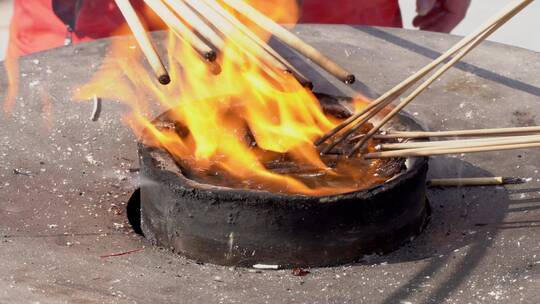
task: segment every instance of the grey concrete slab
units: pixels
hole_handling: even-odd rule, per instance
[[[538,149],[432,158],[430,175],[436,177],[498,175],[531,177],[530,182],[521,186],[444,189],[430,189],[429,196],[433,212],[430,224],[422,235],[390,255],[365,257],[362,263],[331,268],[312,269],[306,277],[295,277],[287,270],[261,272],[210,265],[201,265],[149,244],[130,230],[125,213],[126,203],[137,186],[135,138],[119,119],[127,109],[114,100],[105,100],[100,121],[90,122],[92,104],[72,101],[72,91],[89,79],[101,61],[109,39],[38,54],[22,59],[20,66],[21,86],[13,112],[0,114],[0,258],[0,303],[38,302],[46,303],[413,303],[540,303],[540,233],[540,182]],[[487,42],[433,85],[407,109],[434,130],[532,125],[537,124],[540,111],[539,53]],[[379,94],[417,70],[457,41],[457,37],[439,34],[361,27],[309,25],[296,28],[300,36],[354,71],[360,80],[353,88],[370,90],[372,95]],[[336,81],[326,82],[327,74],[289,53],[292,60],[314,80],[317,90],[338,94],[350,94],[352,90]],[[106,258],[99,256],[142,248],[133,254]],[[6,76],[0,73],[0,101],[6,91]]]

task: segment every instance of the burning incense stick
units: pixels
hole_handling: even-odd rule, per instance
[[[196,35],[178,18],[170,11],[168,7],[159,0],[144,0],[145,3],[156,13],[179,38],[184,40],[190,44],[201,56],[207,60],[212,61],[216,60],[216,53],[203,41]]]
[[[363,125],[363,124],[367,122],[379,113],[387,104],[380,104],[371,110],[366,112],[362,116],[358,117],[358,120],[356,124],[348,130],[343,133],[340,137],[335,140],[321,151],[321,154],[327,154],[339,144],[346,140],[348,138],[354,133],[360,129]],[[362,133],[361,137],[357,137],[356,139],[360,139],[366,136]],[[319,145],[318,141],[315,145]]]
[[[124,17],[140,47],[156,76],[158,80],[161,84],[165,85],[170,83],[170,77],[165,67],[153,45],[144,27],[131,4],[130,4],[129,0],[115,0],[116,3]]]
[[[463,39],[438,58],[430,63],[420,70],[379,97],[360,112],[352,116],[319,139],[315,144],[320,145],[327,140],[335,135],[340,131],[356,121],[365,114],[382,105],[387,105],[434,69],[440,64],[457,53],[471,46],[477,41],[479,43],[481,37],[487,37],[486,33],[495,30],[520,11],[532,2],[532,0],[521,0],[512,3],[501,13],[492,18],[477,30]],[[413,100],[415,96],[411,95]],[[364,145],[365,141],[360,144]]]
[[[240,13],[266,31],[274,35],[279,39],[303,55],[308,58],[334,76],[344,82],[349,84],[355,82],[355,76],[321,53],[313,47],[309,45],[283,27],[272,20],[242,0],[223,0],[223,2]]]
[[[427,185],[430,186],[456,187],[459,186],[484,186],[495,185],[518,184],[526,183],[526,179],[515,177],[479,177],[477,178],[456,178],[434,179],[428,181]]]
[[[533,126],[529,127],[502,128],[486,129],[464,130],[440,131],[419,132],[411,131],[405,132],[399,131],[391,132],[386,134],[376,135],[372,138],[379,139],[416,138],[445,137],[475,137],[480,136],[485,137],[489,136],[512,135],[535,133],[540,133],[540,126]]]
[[[164,0],[165,3],[171,8],[174,13],[180,17],[187,23],[191,26],[203,37],[207,40],[214,46],[220,50],[224,49],[224,40],[198,15],[190,6],[186,5],[184,1],[170,0]]]
[[[533,142],[535,143],[512,144],[491,145],[487,145],[476,147],[441,148],[439,149],[426,148],[420,149],[411,149],[391,151],[369,153],[363,156],[366,159],[388,158],[397,157],[415,157],[430,156],[452,154],[472,153],[496,151],[501,151],[518,149],[535,148],[540,147],[540,142]]]
[[[349,156],[351,156],[362,148],[370,139],[374,135],[387,123],[419,95],[441,76],[452,67],[477,46],[499,28],[514,16],[519,11],[516,11],[503,16],[503,17],[500,21],[474,40],[468,45],[461,50],[458,54],[445,64],[424,82],[408,96],[404,99],[388,114],[380,121],[376,123],[374,127],[357,143],[349,153]]]
[[[226,37],[230,38],[232,43],[245,51],[256,62],[264,61],[270,68],[261,67],[271,78],[279,78],[281,77],[269,69],[276,68],[283,71],[292,73],[295,78],[305,87],[311,88],[313,84],[275,51],[232,15],[224,10],[219,4],[211,1],[207,1],[186,0],[184,1],[202,16]],[[241,36],[243,40],[241,42],[237,41]]]
[[[273,62],[276,66],[275,60],[277,60],[277,67],[284,65],[286,71],[292,73],[295,77],[304,87],[313,88],[313,84],[300,72],[268,44],[260,38],[241,22],[232,14],[223,8],[219,3],[214,0],[201,0],[210,8],[228,21],[237,29],[258,45],[263,51],[259,50],[259,54],[264,54],[267,59],[266,53],[272,56],[275,59],[270,59],[270,62]],[[194,6],[199,2],[191,0]]]
[[[232,25],[228,20],[215,10],[208,5],[205,1],[186,0],[184,1],[188,4],[211,24],[217,29],[226,37],[232,38],[241,35],[240,34],[239,30]],[[256,61],[254,62],[259,62],[255,56],[258,56],[269,65],[285,71],[286,67],[261,49],[259,46],[254,43],[241,43],[234,39],[230,42],[242,49]],[[267,69],[266,73],[272,74]]]
[[[478,147],[483,147],[501,145],[521,144],[536,143],[540,143],[540,135],[531,135],[527,136],[513,136],[503,137],[496,139],[462,140],[436,142],[422,143],[424,146],[401,149],[392,152],[400,153],[398,152],[402,151],[425,151],[447,149],[473,148]],[[404,143],[401,145],[410,146],[416,144],[414,143]],[[393,145],[394,149],[397,145]]]
[[[466,145],[470,146],[472,144],[488,144],[493,142],[498,143],[505,141],[512,140],[526,140],[531,138],[531,135],[525,135],[521,136],[515,136],[495,137],[479,138],[473,139],[455,140],[435,141],[413,142],[382,144],[377,147],[381,150],[398,150],[418,148],[433,148],[450,147],[454,147],[458,145]]]
[[[262,47],[267,44],[264,42],[253,33],[232,15],[226,11],[217,3],[210,1],[205,1],[185,0],[198,10],[200,14],[205,16],[209,14],[213,17],[208,19],[208,21],[215,24],[213,25],[223,31],[223,34],[230,39],[238,39],[242,37],[243,44],[234,40],[233,43],[265,61],[271,65],[286,72],[287,68],[283,62],[277,60],[268,50],[268,48]]]
[[[236,17],[226,10],[218,3],[214,0],[202,0],[205,4],[215,12],[219,14],[229,22],[237,29],[262,48],[267,52],[273,56],[287,66],[291,70],[296,69],[271,47],[254,33],[245,25],[236,18]],[[197,1],[192,3],[196,6]]]

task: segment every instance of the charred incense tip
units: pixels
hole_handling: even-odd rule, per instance
[[[158,78],[159,83],[163,85],[168,85],[171,81],[170,76],[167,74],[163,74],[165,75],[160,75]]]
[[[356,79],[355,75],[351,74],[346,76],[344,82],[347,84],[353,84],[356,80]]]
[[[204,58],[207,60],[212,62],[216,60],[217,56],[217,53],[213,50],[208,52],[207,51],[204,55]]]
[[[335,146],[337,145],[333,144],[329,144],[329,145],[325,147],[325,148],[320,151],[320,155],[323,156],[329,154],[333,151]]]
[[[503,183],[506,184],[522,184],[527,182],[528,181],[524,178],[516,177],[504,177],[503,179]]]
[[[318,147],[319,146],[327,140],[323,137],[321,138],[320,138],[314,142],[314,145]]]
[[[208,62],[209,66],[209,68],[210,72],[214,75],[219,75],[222,71],[221,66],[215,62]]]
[[[353,147],[347,154],[347,158],[351,158],[358,154],[360,155],[364,154],[365,150],[366,150],[368,141],[364,138]]]

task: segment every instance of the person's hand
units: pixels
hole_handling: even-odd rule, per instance
[[[464,19],[470,4],[471,0],[417,0],[417,15],[413,21],[413,25],[421,30],[441,32],[449,33]]]

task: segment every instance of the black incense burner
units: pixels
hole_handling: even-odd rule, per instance
[[[388,253],[419,234],[427,222],[429,207],[426,200],[426,175],[428,167],[427,158],[411,158],[406,160],[406,169],[383,184],[372,188],[344,194],[318,197],[301,195],[279,194],[262,191],[227,188],[199,183],[184,176],[172,157],[164,150],[150,147],[140,143],[139,150],[142,182],[141,189],[141,226],[145,236],[155,244],[166,247],[197,261],[223,265],[250,266],[257,264],[278,265],[282,267],[304,267],[331,266],[360,260],[364,255]],[[348,99],[319,94],[319,98],[325,110],[333,115],[346,116]],[[424,130],[420,124],[407,115],[401,115],[392,122],[389,128],[399,130]]]

